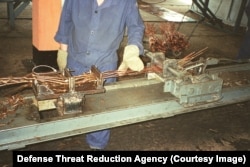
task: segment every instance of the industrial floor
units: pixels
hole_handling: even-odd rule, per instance
[[[154,120],[115,128],[111,129],[111,136],[109,144],[105,150],[166,150],[170,151],[177,150],[217,151],[226,150],[246,150],[250,151],[250,101],[244,102],[227,106],[199,111],[167,118]],[[15,20],[15,29],[10,29],[7,23],[6,16],[2,12],[0,18],[0,77],[15,76],[22,76],[27,74],[27,69],[24,65],[23,60],[32,59],[32,31],[31,26],[32,22],[31,15],[31,6],[28,6],[23,13]],[[200,23],[190,38],[190,47],[182,53],[183,55],[208,47],[208,51],[203,55],[206,57],[221,57],[235,59],[242,40],[244,32],[233,32],[228,26],[226,30],[212,26],[206,23]],[[85,142],[85,134],[76,136],[27,146],[20,150],[90,150]],[[12,151],[0,151],[0,167],[12,166]],[[168,9],[178,9],[182,12],[188,10],[189,6],[169,3],[164,4]],[[193,23],[183,23],[180,31],[185,34],[189,35],[194,25]],[[230,85],[240,84],[237,77],[238,73],[234,73],[230,79],[234,79],[234,83]],[[162,21],[157,19],[153,16],[148,16],[155,21]],[[5,9],[5,5],[1,4],[0,9]],[[250,77],[244,80],[249,84]],[[147,17],[147,14],[142,13],[143,17]],[[0,93],[5,91],[0,89]],[[227,79],[224,83],[227,84]]]

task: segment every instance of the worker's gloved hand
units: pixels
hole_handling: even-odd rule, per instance
[[[57,63],[60,71],[62,71],[66,68],[67,62],[67,58],[68,54],[67,51],[66,51],[59,49],[57,55]]]
[[[121,71],[125,73],[128,68],[129,68],[134,71],[139,71],[143,70],[144,66],[143,62],[142,61],[139,57],[139,48],[135,45],[129,45],[125,47],[123,56],[123,60],[121,64],[118,69],[118,71]]]

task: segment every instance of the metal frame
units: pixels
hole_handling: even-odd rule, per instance
[[[221,106],[250,100],[250,86],[224,89],[222,93],[222,99],[215,102],[186,107],[182,106],[175,97],[171,97],[167,100],[164,100],[141,104],[129,104],[120,108],[107,109],[103,109],[103,111],[96,113],[90,113],[68,118],[45,122],[28,121],[19,115],[20,121],[16,120],[15,123],[23,122],[23,124],[16,127],[11,126],[8,128],[0,130],[0,150],[10,150],[24,147],[27,145],[58,139],[94,131],[126,125],[156,119],[171,117],[175,115]],[[144,79],[137,79],[119,82],[105,87],[107,92],[125,89],[132,89],[136,92],[139,87],[146,87],[145,91],[150,90],[150,85],[160,84],[163,82],[157,79],[151,80]],[[27,99],[34,97],[32,96],[26,96]]]
[[[219,28],[223,29],[223,24],[222,20],[218,19],[215,15],[209,8],[209,0],[192,0],[193,3],[191,4],[197,6],[197,8],[202,12],[197,12],[191,9],[194,12],[204,17],[205,18],[207,18],[210,23],[214,26],[219,25]],[[237,18],[234,25],[233,32],[237,33],[239,30],[242,18],[244,14],[245,10],[248,0],[241,0],[240,8],[238,13]],[[231,6],[233,4],[232,2]]]
[[[30,0],[0,0],[0,4],[2,2],[6,2],[7,4],[7,12],[9,23],[11,28],[14,28],[15,26],[15,20],[24,9],[30,4]]]

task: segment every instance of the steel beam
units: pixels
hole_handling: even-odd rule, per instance
[[[28,121],[24,117],[21,121],[22,113],[18,113],[19,117],[15,122],[15,126],[10,126],[1,130],[0,131],[0,150],[10,150],[20,148],[32,144],[58,139],[104,129],[116,127],[157,119],[171,117],[175,115],[226,105],[250,100],[250,85],[239,87],[224,89],[222,93],[222,99],[216,102],[197,105],[195,106],[185,107],[179,104],[177,99],[169,94],[163,92],[163,85],[154,81],[150,81],[143,79],[136,79],[135,81],[131,80],[123,82],[118,82],[114,85],[107,86],[106,88],[107,92],[101,95],[95,96],[90,96],[89,101],[83,114],[68,118],[62,118],[45,122]],[[129,93],[134,93],[134,97]],[[105,102],[105,98],[110,101]],[[135,84],[137,83],[142,83],[139,85]],[[118,101],[122,104],[117,104]],[[146,94],[143,94],[144,90]],[[143,101],[140,104],[139,101]]]

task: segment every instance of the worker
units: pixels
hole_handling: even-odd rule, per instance
[[[246,33],[244,37],[243,41],[239,50],[239,52],[237,56],[237,59],[246,60],[246,59],[250,59],[250,48],[249,50],[250,44],[250,1],[248,1],[248,5],[247,3],[245,10],[247,18],[248,18],[247,29]]]
[[[136,0],[65,0],[62,11],[58,30],[55,36],[55,39],[60,45],[57,56],[57,62],[59,70],[63,70],[65,67],[73,71],[72,75],[79,75],[85,72],[89,72],[92,65],[95,65],[101,72],[113,70],[117,70],[118,64],[118,57],[117,52],[124,37],[124,34],[127,34],[128,39],[124,49],[122,61],[118,69],[123,73],[128,69],[135,71],[141,71],[144,67],[143,63],[138,55],[143,55],[143,49],[142,41],[144,33],[144,24],[140,15]],[[86,134],[86,141],[90,148],[95,149],[103,149],[107,146],[110,136],[110,129],[102,130]],[[105,81],[105,85],[107,83],[115,82],[117,78],[110,78]]]

